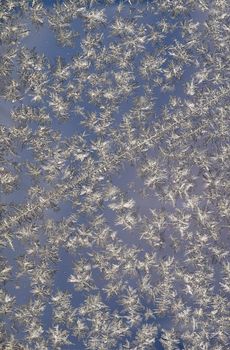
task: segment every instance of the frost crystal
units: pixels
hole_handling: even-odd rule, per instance
[[[113,0],[64,0],[48,5],[45,0],[0,0],[0,114],[0,185],[1,189],[0,266],[0,350],[45,350],[79,349],[98,350],[145,350],[150,349],[226,350],[230,348],[230,265],[229,254],[230,180],[229,97],[230,67],[229,2],[225,0],[138,0],[117,1]]]

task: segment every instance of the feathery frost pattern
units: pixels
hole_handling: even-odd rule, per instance
[[[230,90],[230,9],[228,0],[103,0],[68,0],[50,3],[40,0],[0,0],[0,184],[1,188],[0,267],[0,350],[49,350],[74,349],[103,350],[180,350],[230,350],[230,222],[230,127]]]

